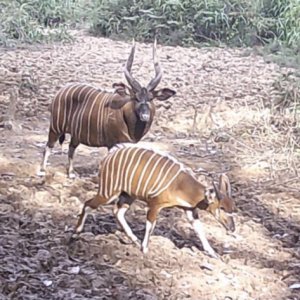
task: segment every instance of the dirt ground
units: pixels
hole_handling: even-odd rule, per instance
[[[106,207],[88,218],[84,231],[79,238],[70,242],[70,230],[74,227],[83,202],[96,193],[98,165],[106,150],[82,146],[78,148],[74,164],[79,177],[73,180],[66,178],[67,152],[68,142],[64,143],[62,151],[58,144],[49,160],[47,176],[41,179],[35,175],[41,160],[49,125],[48,106],[57,90],[68,82],[85,82],[108,89],[115,83],[123,80],[122,70],[130,50],[130,43],[119,42],[78,34],[75,44],[32,47],[14,50],[0,50],[0,73],[1,77],[0,102],[1,119],[0,140],[0,299],[228,299],[300,299],[300,260],[300,183],[298,173],[300,162],[296,143],[298,135],[292,127],[292,114],[287,113],[279,119],[273,112],[270,105],[278,98],[273,87],[281,75],[293,71],[268,63],[248,49],[157,47],[164,73],[161,87],[175,88],[177,96],[163,105],[156,101],[158,107],[154,124],[144,141],[155,142],[157,146],[170,152],[197,172],[203,167],[217,179],[219,173],[226,172],[231,180],[234,198],[238,208],[235,234],[228,234],[208,213],[200,212],[209,240],[223,260],[207,257],[184,215],[179,209],[166,210],[161,213],[150,243],[149,254],[144,256],[136,246],[130,244],[118,227],[112,214],[112,207]],[[141,83],[149,82],[154,71],[151,59],[151,45],[138,44],[133,72]],[[137,236],[142,240],[145,224],[145,206],[137,201],[128,213],[127,218]],[[16,100],[16,113],[13,104]]]

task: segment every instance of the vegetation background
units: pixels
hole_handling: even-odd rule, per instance
[[[288,46],[298,53],[300,46],[300,4],[298,0],[179,0],[148,0],[142,1],[130,0],[6,0],[0,0],[0,45],[14,45],[18,41],[30,43],[57,40],[69,40],[71,37],[68,30],[72,28],[85,27],[93,34],[108,37],[127,39],[133,37],[140,41],[152,41],[154,35],[159,36],[160,42],[173,45],[190,45],[197,46],[205,44],[218,44],[223,43],[234,46],[245,46],[263,45],[273,43],[274,52],[279,45]]]

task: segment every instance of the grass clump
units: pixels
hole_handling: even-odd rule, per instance
[[[91,32],[97,35],[109,37],[119,37],[123,38],[134,37],[139,40],[144,41],[152,40],[155,35],[159,35],[160,40],[168,44],[185,45],[196,45],[200,43],[224,43],[235,46],[264,44],[276,40],[286,43],[290,47],[298,47],[300,43],[300,5],[298,0],[256,0],[252,1],[242,0],[228,0],[224,1],[218,0],[148,0],[144,1],[130,0],[98,0],[91,2],[91,10],[88,12]]]
[[[0,1],[0,45],[5,46],[15,46],[18,42],[25,43],[34,43],[69,40],[72,38],[68,32],[69,22],[73,17],[74,5],[72,1],[46,0],[13,0],[11,1]]]

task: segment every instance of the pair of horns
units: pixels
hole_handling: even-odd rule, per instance
[[[139,82],[135,79],[133,77],[131,73],[131,70],[133,62],[135,50],[135,41],[133,38],[133,43],[130,54],[126,63],[124,71],[125,76],[127,81],[132,88],[136,91],[140,91],[142,87],[141,86]],[[162,72],[160,64],[157,58],[156,51],[156,46],[157,42],[155,38],[153,49],[153,59],[155,71],[155,77],[151,80],[147,86],[147,90],[150,91],[154,90],[158,85],[160,83],[162,76]]]

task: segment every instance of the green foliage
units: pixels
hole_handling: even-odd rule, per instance
[[[98,35],[114,37],[134,37],[139,40],[152,40],[155,34],[159,36],[161,41],[171,44],[183,44],[194,45],[205,42],[223,42],[235,45],[247,45],[264,44],[274,39],[284,42],[293,47],[299,46],[300,34],[300,5],[299,0],[212,0],[147,0],[143,1],[133,0],[94,0],[88,16],[91,22],[91,32]]]
[[[46,0],[16,0],[6,1],[0,0],[0,45],[10,46],[14,45],[17,41],[29,43],[38,42],[46,42],[62,40],[70,40],[70,36],[67,30],[68,26],[65,20],[72,20],[73,14],[72,1]]]
[[[300,49],[300,0],[157,0],[21,0],[0,0],[0,45],[11,45],[17,41],[29,43],[38,42],[48,42],[58,40],[70,40],[69,28],[84,24],[89,27],[93,34],[107,37],[127,39],[133,37],[141,41],[152,41],[155,34],[161,42],[174,45],[191,45],[224,43],[237,46],[276,43],[296,49]]]

